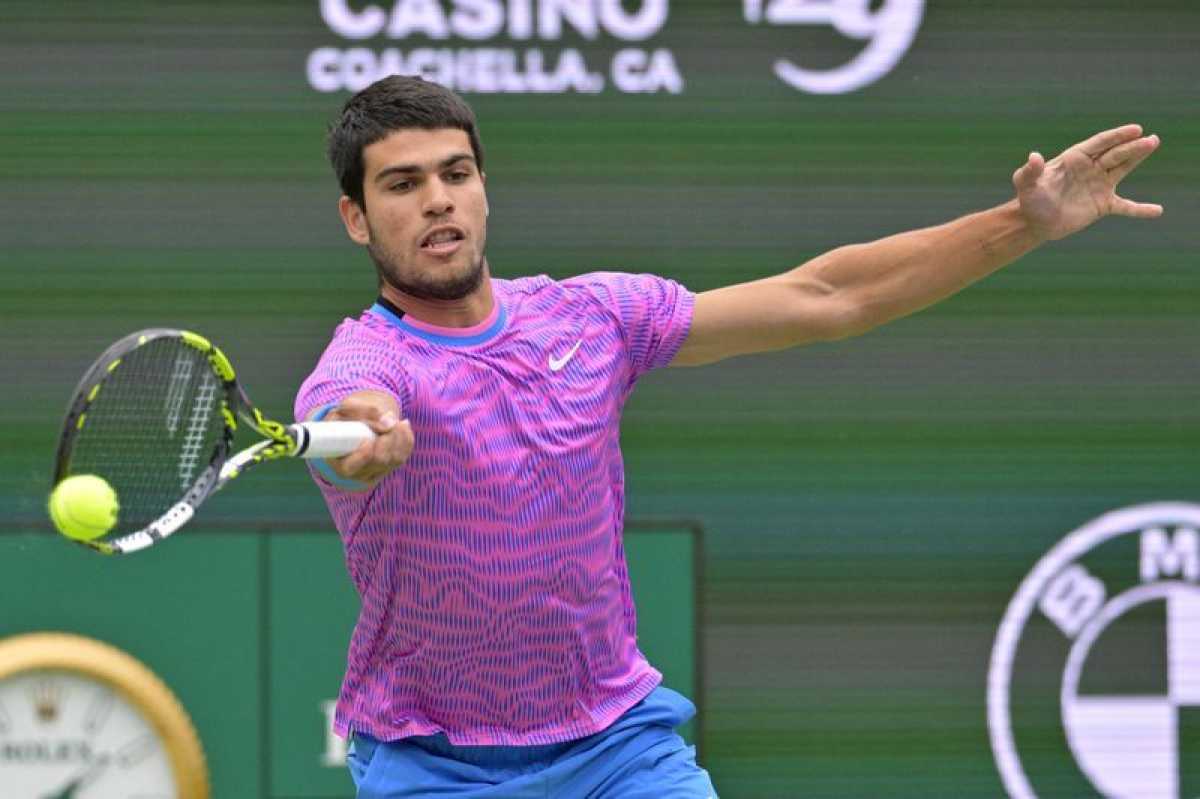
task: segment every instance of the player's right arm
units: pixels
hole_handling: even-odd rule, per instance
[[[377,436],[373,441],[365,442],[349,455],[325,461],[339,478],[361,484],[361,490],[372,488],[390,472],[404,464],[411,455],[414,445],[414,437],[410,422],[403,418],[398,401],[391,393],[373,390],[365,390],[350,394],[323,415],[322,421],[360,421],[368,424]]]

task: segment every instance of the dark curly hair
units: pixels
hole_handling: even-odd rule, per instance
[[[393,75],[379,80],[351,97],[331,125],[328,133],[327,152],[343,193],[365,210],[363,149],[399,130],[415,128],[422,129],[456,128],[466,132],[478,169],[483,170],[483,154],[474,113],[464,100],[451,90],[418,77]]]

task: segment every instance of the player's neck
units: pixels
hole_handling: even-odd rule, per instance
[[[495,301],[493,294],[490,275],[486,269],[479,287],[468,295],[457,300],[430,300],[411,296],[385,283],[381,288],[381,296],[415,320],[440,327],[457,328],[472,327],[481,323],[492,313]]]

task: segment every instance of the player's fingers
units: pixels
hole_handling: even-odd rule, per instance
[[[1102,154],[1096,161],[1104,168],[1110,170],[1122,164],[1135,155],[1152,150],[1157,141],[1157,136],[1145,136],[1124,143],[1110,149]]]
[[[1081,142],[1076,146],[1093,159],[1099,158],[1109,150],[1126,142],[1136,139],[1142,135],[1142,127],[1137,124],[1129,124],[1100,132]]]
[[[379,439],[384,447],[380,461],[389,464],[389,469],[401,465],[407,461],[413,451],[415,439],[410,422],[406,420],[401,420],[390,434]]]
[[[360,397],[346,397],[326,414],[326,419],[337,420],[363,420],[373,412],[374,404]]]
[[[1045,160],[1041,154],[1035,151],[1030,153],[1025,164],[1013,173],[1013,185],[1019,191],[1033,187],[1045,169]]]
[[[1111,213],[1117,215],[1143,219],[1149,219],[1156,218],[1162,215],[1164,210],[1162,205],[1151,203],[1139,203],[1120,197],[1116,197],[1111,208]]]
[[[372,426],[383,419],[386,414],[393,413],[390,407],[377,401],[365,401],[361,399],[343,401],[325,417],[329,419],[362,421]]]
[[[1130,155],[1122,162],[1117,163],[1112,167],[1108,167],[1109,173],[1116,182],[1120,182],[1126,176],[1135,169],[1147,158],[1156,151],[1160,142],[1157,136],[1150,136],[1135,141],[1126,146],[1131,147]]]
[[[388,411],[398,418],[400,414],[399,404],[394,396],[383,392],[375,391],[365,391],[346,396],[325,418],[332,420],[355,420],[369,423],[373,420],[381,419]]]
[[[375,460],[375,448],[377,439],[361,443],[353,452],[339,458],[329,460],[330,466],[339,476],[355,480],[365,481],[366,474],[370,466]]]
[[[373,459],[366,469],[371,472],[385,473],[403,464],[411,453],[413,446],[413,438],[410,423],[406,420],[397,423],[393,429],[387,433],[379,436],[374,442]]]
[[[365,420],[369,427],[378,435],[383,435],[393,430],[399,422],[398,418],[394,412],[388,410],[381,413],[373,414]]]
[[[410,423],[405,421],[393,422],[391,428],[374,439],[360,445],[354,452],[330,463],[339,475],[363,482],[374,482],[407,461],[413,449],[414,441]]]

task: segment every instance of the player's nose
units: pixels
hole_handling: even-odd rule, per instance
[[[424,206],[424,212],[426,216],[439,216],[451,213],[454,209],[454,205],[446,184],[438,178],[427,182],[428,188]]]

